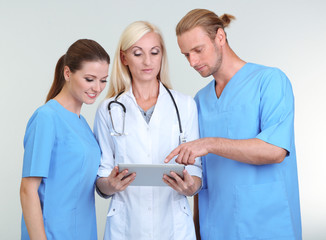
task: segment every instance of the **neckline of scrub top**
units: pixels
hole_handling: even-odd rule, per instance
[[[215,89],[216,82],[214,78],[212,82],[211,92],[210,90],[211,99],[215,99],[216,103],[220,102],[224,98],[225,92],[227,92],[230,87],[231,84],[232,86],[234,81],[235,83],[237,78],[238,79],[240,78],[237,76],[241,75],[241,72],[251,64],[246,62],[232,77],[228,82],[224,88],[221,94],[220,93],[220,97],[217,97]]]
[[[60,104],[57,100],[53,99],[49,100],[50,103],[56,106],[57,109],[61,111],[60,112],[68,117],[70,117],[74,118],[78,120],[81,120],[82,119],[82,115],[80,113],[79,117],[78,114],[72,112],[67,109]]]

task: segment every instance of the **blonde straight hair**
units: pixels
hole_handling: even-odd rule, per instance
[[[162,35],[160,31],[157,27],[150,23],[145,21],[136,21],[127,26],[123,32],[121,36],[115,53],[110,80],[108,92],[106,97],[110,98],[116,95],[121,92],[125,92],[129,91],[132,81],[132,77],[128,67],[123,64],[121,58],[121,51],[126,51],[134,44],[146,34],[152,32],[156,33],[159,37],[162,50],[162,55],[161,66],[160,71],[157,77],[158,80],[171,89],[171,85],[169,77],[167,55],[165,46]]]

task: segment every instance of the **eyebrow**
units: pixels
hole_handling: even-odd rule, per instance
[[[91,74],[86,73],[85,76],[90,76],[96,78],[96,76]]]
[[[189,52],[185,53],[181,51],[182,54],[187,54],[192,51],[193,51],[197,48],[205,46],[203,45],[205,44],[201,44],[196,46],[192,48],[191,48]]]
[[[96,78],[98,77],[92,74],[85,74],[85,76],[90,76],[94,78]],[[109,76],[107,75],[103,77],[100,79],[104,78],[107,78]]]

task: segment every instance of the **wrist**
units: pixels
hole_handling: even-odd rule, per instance
[[[210,137],[206,137],[208,138],[203,138],[205,139],[204,144],[207,154],[210,153],[214,152],[213,151],[213,146],[214,138]]]
[[[202,186],[202,179],[200,177],[196,176],[192,176],[192,177],[194,181],[193,189],[192,190],[190,195],[187,195],[190,197],[195,195],[201,190]]]

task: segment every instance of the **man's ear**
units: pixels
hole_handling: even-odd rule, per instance
[[[222,46],[226,43],[226,35],[223,29],[222,28],[218,28],[215,38],[215,42],[219,45]]]

